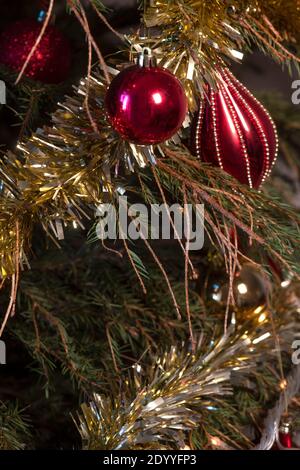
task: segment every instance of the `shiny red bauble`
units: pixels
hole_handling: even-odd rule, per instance
[[[58,29],[53,26],[49,25],[46,30],[25,71],[24,75],[34,80],[42,82],[46,84],[55,84],[64,81],[68,76],[70,70],[71,60],[71,52],[69,42]],[[40,33],[43,24],[31,19],[25,19],[13,23],[0,33],[0,63],[12,69],[17,72],[21,70]]]
[[[278,154],[278,142],[276,128],[269,114],[262,105],[232,74],[228,69],[221,69],[220,78],[217,91],[208,86],[207,93],[207,99],[202,101],[192,137],[192,147],[196,155],[203,161],[218,166],[244,184],[248,185],[252,188],[259,188],[269,174]]]
[[[112,126],[124,139],[137,144],[144,145],[160,143],[169,139],[179,130],[185,118],[187,111],[187,101],[183,87],[177,78],[169,71],[156,66],[144,67],[136,65],[128,68],[118,74],[111,83],[107,92],[105,102],[107,113]]]

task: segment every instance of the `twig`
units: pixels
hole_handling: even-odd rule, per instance
[[[12,274],[10,300],[1,326],[0,333],[1,338],[4,331],[9,318],[14,316],[15,312],[15,307],[17,295],[19,280],[19,272],[20,266],[19,268],[20,250],[20,242],[19,223],[17,219],[16,224],[16,246],[14,255],[15,259],[14,258],[15,266],[15,271],[13,275]]]
[[[117,364],[114,351],[113,348],[112,341],[109,329],[109,325],[107,325],[106,330],[106,334],[110,349],[114,365],[115,369],[118,374],[120,373],[120,370]]]
[[[11,286],[11,292],[9,304],[5,314],[4,319],[1,326],[0,334],[0,338],[1,338],[7,323],[9,318],[10,318],[13,305],[15,300],[13,296],[15,291],[15,278],[16,278],[15,274],[12,275]]]
[[[104,15],[99,11],[94,3],[90,0],[92,7],[95,11],[98,16],[101,20],[108,28],[112,32],[123,41],[125,41],[125,36],[114,29]]]
[[[140,274],[137,269],[135,264],[133,260],[127,243],[125,239],[123,237],[122,240],[124,244],[125,249],[131,264],[133,268],[141,286],[144,294],[146,295],[147,291],[147,290]]]
[[[189,215],[189,211],[187,207],[187,198],[186,189],[185,185],[183,185],[184,209],[184,216],[186,213],[187,231],[186,237],[185,260],[185,291],[186,307],[186,311],[188,322],[191,342],[192,352],[195,353],[196,349],[196,342],[194,336],[192,325],[191,316],[189,296],[189,280],[188,276],[189,272],[189,257],[190,235],[190,225],[191,223]]]
[[[108,72],[106,63],[101,52],[90,31],[89,25],[88,22],[84,9],[79,0],[79,6],[81,14],[78,12],[76,6],[74,6],[73,1],[74,0],[68,0],[68,4],[69,4],[71,10],[74,14],[80,23],[87,35],[92,44],[94,49],[96,52],[104,74],[107,83],[110,83],[110,77]]]
[[[29,63],[39,44],[43,36],[50,21],[53,8],[54,4],[54,0],[50,0],[50,1],[47,13],[39,35],[35,43],[26,59],[25,63],[24,63],[20,72],[15,82],[15,85],[17,85],[21,79]]]
[[[165,194],[162,187],[159,179],[157,173],[156,169],[152,166],[151,165],[151,169],[160,192],[161,196],[166,208],[168,215],[169,220],[176,236],[179,244],[184,254],[185,254],[185,248],[180,238],[177,230],[173,220],[171,216],[169,207],[166,200]],[[193,275],[195,275],[195,269],[189,257],[188,260],[190,266],[192,270]]]

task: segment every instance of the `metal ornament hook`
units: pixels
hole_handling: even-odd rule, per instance
[[[147,47],[145,47],[141,50],[143,51],[138,55],[138,59],[137,63],[139,67],[154,67],[158,64],[157,63],[155,56],[152,53],[152,52],[151,48]]]

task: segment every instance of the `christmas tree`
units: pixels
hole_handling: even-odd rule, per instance
[[[1,277],[0,368],[0,449],[169,450],[280,450],[300,447],[300,323],[300,242],[299,187],[300,183],[298,93],[300,9],[299,0],[127,0],[36,0],[30,3],[13,0],[9,6],[1,0],[0,61],[1,134],[0,263]],[[274,86],[287,91],[286,97],[274,92]]]

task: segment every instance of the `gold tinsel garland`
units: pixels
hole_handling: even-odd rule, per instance
[[[187,34],[192,30],[200,32],[204,38],[210,38],[219,39],[226,33],[227,21],[230,27],[239,26],[240,19],[246,16],[259,20],[260,19],[264,20],[278,28],[278,36],[282,35],[286,40],[292,40],[299,37],[300,23],[300,4],[299,0],[149,0],[145,15],[145,21],[147,26],[151,27],[161,25],[171,25],[183,34]]]
[[[161,64],[174,71],[184,84],[192,111],[197,109],[197,97],[203,93],[203,87],[204,79],[214,86],[217,81],[218,68],[224,65],[224,60],[242,60],[245,51],[254,43],[280,63],[285,63],[288,67],[292,62],[298,65],[299,59],[288,50],[288,44],[299,39],[300,21],[300,7],[299,2],[281,0],[277,1],[217,0],[151,0],[143,18],[147,27],[151,28],[148,38],[144,42],[152,45],[162,57]]]
[[[288,41],[295,41],[298,43],[300,39],[300,0],[255,0],[254,4],[257,10],[257,15],[258,19],[261,13],[268,18],[278,31],[282,38]]]
[[[149,161],[154,161],[154,154],[151,147],[139,147],[121,139],[117,133],[113,131],[107,120],[103,102],[107,86],[101,74],[87,80],[82,80],[76,94],[65,101],[53,116],[53,127],[46,127],[37,131],[29,138],[19,143],[15,153],[9,152],[2,165],[0,175],[4,183],[4,190],[0,197],[0,266],[2,279],[16,272],[18,264],[28,264],[26,253],[29,247],[33,224],[39,222],[54,241],[64,239],[64,225],[71,223],[76,227],[84,228],[83,220],[88,219],[105,197],[110,195],[112,199],[116,196],[117,184],[112,182],[111,169],[123,165],[130,170],[137,164],[142,167]],[[93,117],[98,126],[97,133],[93,128],[86,112],[85,102],[88,87],[89,107],[93,112]]]
[[[223,400],[233,393],[233,383],[238,379],[238,384],[246,384],[249,377],[258,373],[257,364],[274,360],[275,351],[272,330],[272,317],[270,311],[263,306],[250,311],[238,311],[237,316],[233,314],[229,327],[226,332],[209,341],[202,336],[193,354],[181,345],[173,346],[169,352],[154,357],[153,361],[144,368],[140,363],[134,364],[132,377],[123,381],[120,393],[107,397],[96,394],[90,403],[84,403],[76,421],[85,449],[96,450],[151,449],[168,449],[179,450],[184,448],[187,442],[188,433],[200,426],[205,430],[207,415],[224,406]],[[281,317],[275,317],[276,328],[281,340],[282,348],[288,350],[297,332],[295,318],[290,312]],[[232,443],[229,438],[225,446]],[[285,335],[288,327],[289,335]]]

